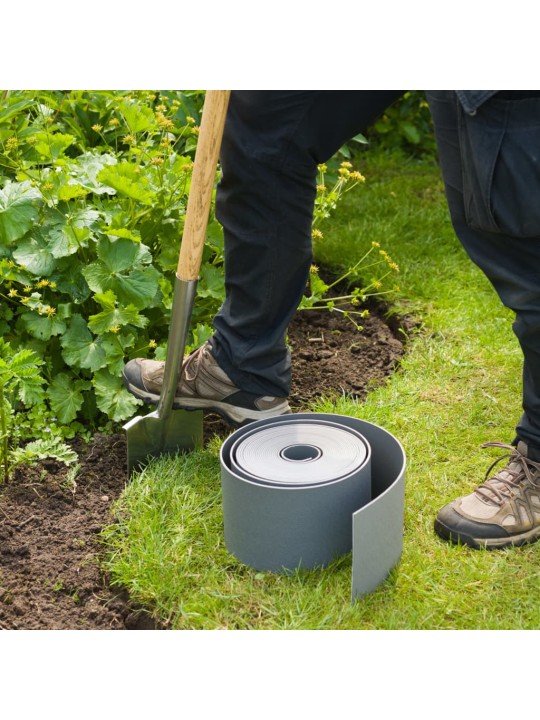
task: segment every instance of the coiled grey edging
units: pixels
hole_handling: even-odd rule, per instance
[[[369,422],[346,416],[317,413],[302,413],[257,421],[235,431],[221,447],[221,471],[225,543],[229,551],[241,561],[259,571],[284,572],[323,566],[352,549],[352,599],[373,591],[387,576],[399,559],[402,551],[406,457],[401,444],[387,431]]]

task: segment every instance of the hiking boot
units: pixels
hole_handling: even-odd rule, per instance
[[[535,541],[540,537],[540,463],[527,458],[528,448],[522,440],[515,447],[501,443],[486,443],[481,447],[499,447],[510,451],[493,462],[486,475],[487,479],[468,496],[461,497],[442,508],[435,519],[435,530],[439,536],[455,543],[461,543],[476,548],[502,548],[514,545],[518,546]],[[488,477],[495,465],[507,457],[509,463],[492,477]]]
[[[239,426],[249,422],[291,412],[287,399],[283,397],[260,396],[244,392],[234,384],[216,362],[211,353],[211,345],[207,342],[184,359],[173,403],[173,409],[200,409],[217,413],[234,426]],[[138,358],[128,362],[124,367],[123,376],[124,384],[128,391],[147,404],[157,404],[163,383],[164,362]]]

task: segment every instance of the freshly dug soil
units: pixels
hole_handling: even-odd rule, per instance
[[[132,604],[127,594],[111,587],[100,566],[101,546],[99,540],[100,529],[112,521],[109,508],[123,490],[127,477],[125,432],[112,435],[96,435],[90,444],[74,443],[74,449],[78,452],[80,467],[73,482],[66,466],[51,459],[34,466],[18,468],[9,484],[0,490],[0,629],[155,629],[149,617]],[[293,354],[293,384],[290,402],[295,412],[307,409],[311,401],[323,395],[329,397],[344,394],[360,399],[375,385],[382,383],[395,368],[403,352],[403,337],[415,323],[401,318],[401,328],[390,326],[376,311],[363,321],[364,329],[360,334],[341,314],[316,311],[302,311],[295,316],[289,330],[289,340]],[[205,419],[205,433],[208,438],[216,434],[225,437],[232,431],[219,417],[208,415]]]

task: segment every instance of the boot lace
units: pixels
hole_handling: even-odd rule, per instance
[[[481,448],[496,447],[509,451],[496,459],[491,465],[486,473],[485,480],[475,491],[479,496],[500,506],[519,488],[525,478],[533,485],[537,485],[534,475],[540,471],[540,462],[533,461],[525,456],[514,446],[498,442],[489,442],[482,445]],[[508,459],[507,465],[491,478],[489,476],[494,467],[504,459]]]

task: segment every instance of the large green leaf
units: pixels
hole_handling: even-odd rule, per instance
[[[81,185],[73,182],[68,181],[59,187],[57,193],[57,197],[59,201],[63,202],[67,202],[72,199],[84,197],[89,194],[89,190],[85,188]]]
[[[57,213],[49,217],[47,223],[43,225],[43,232],[46,237],[49,251],[56,258],[65,257],[76,253],[80,247],[85,247],[92,233],[93,226],[99,218],[99,212],[91,208],[87,207],[65,215]]]
[[[81,315],[75,314],[72,319],[69,329],[65,333],[62,338],[61,343],[63,349],[62,356],[67,364],[73,367],[83,368],[88,369],[94,372],[106,366],[106,355],[99,341],[94,338],[88,329],[86,322]]]
[[[27,408],[42,402],[45,396],[45,391],[42,386],[44,382],[40,375],[35,377],[23,378],[19,380],[18,389],[18,395],[20,399]]]
[[[129,162],[122,162],[115,165],[106,167],[99,172],[97,177],[99,181],[113,188],[119,193],[133,199],[146,205],[151,205],[155,199],[155,193],[151,190],[149,180],[141,172],[139,167]]]
[[[13,253],[14,259],[27,270],[34,275],[42,277],[50,275],[55,268],[56,262],[54,257],[49,250],[47,242],[39,228],[30,236],[20,241]]]
[[[81,391],[91,389],[91,383],[87,381],[76,380],[71,376],[66,373],[61,373],[56,376],[48,389],[47,394],[50,402],[51,408],[61,422],[65,424],[72,422],[76,417],[83,404],[84,398]]]
[[[122,227],[118,227],[111,226],[102,228],[102,232],[106,233],[109,237],[114,238],[126,238],[136,242],[140,242],[141,240],[140,233],[136,230],[132,230]]]
[[[153,266],[141,267],[143,263],[151,262],[151,256],[146,246],[123,237],[115,241],[103,238],[98,245],[98,255],[100,259],[84,268],[82,272],[89,286],[93,292],[101,294],[111,290],[121,303],[130,304],[140,309],[147,307],[155,297],[158,291],[160,274]]]
[[[3,123],[10,119],[10,118],[36,102],[33,98],[24,98],[26,99],[19,100],[11,104],[4,101],[2,104],[3,106],[0,110],[0,123]]]
[[[10,392],[14,387],[18,387],[19,396],[28,406],[40,398],[40,386],[44,382],[39,371],[39,367],[44,361],[37,356],[32,350],[25,348],[10,356],[10,347],[8,343],[3,343],[0,350],[6,357],[0,357],[0,383],[5,391]]]
[[[102,345],[106,353],[107,359],[107,369],[114,375],[121,376],[124,366],[126,353],[128,349],[132,347],[136,339],[134,333],[120,333],[116,334],[110,333],[102,339]]]
[[[48,163],[57,160],[74,141],[74,136],[69,134],[55,133],[51,133],[47,131],[42,131],[34,134],[34,144],[27,154],[28,160],[40,163]]]
[[[114,194],[114,189],[98,180],[98,173],[105,167],[116,164],[117,160],[115,156],[107,153],[100,154],[96,154],[92,152],[86,152],[79,156],[72,162],[68,163],[67,167],[70,175],[79,185],[95,194]]]
[[[58,260],[58,268],[59,274],[57,280],[57,292],[66,295],[77,304],[81,304],[91,297],[91,291],[77,265],[77,272],[73,272],[72,257],[66,257]]]
[[[31,228],[37,219],[39,214],[38,202],[41,198],[40,192],[27,181],[20,183],[12,183],[8,181],[5,186],[0,192],[0,242],[8,244],[23,237],[27,231]]]
[[[154,114],[150,108],[135,101],[124,100],[120,105],[120,110],[124,117],[131,133],[136,133],[154,129],[158,126]]]
[[[89,317],[88,325],[92,332],[100,335],[110,331],[111,328],[120,327],[127,325],[133,325],[141,328],[146,326],[149,321],[144,315],[140,315],[138,309],[131,304],[121,308],[117,307],[116,295],[110,290],[104,293],[99,293],[95,295],[95,300],[103,307],[103,311]]]
[[[92,291],[100,293],[112,290],[121,302],[142,309],[148,307],[155,297],[159,287],[159,272],[152,267],[133,271],[127,275],[115,274],[110,274],[104,266],[94,262],[82,271]]]
[[[128,269],[132,269],[142,264],[148,264],[152,262],[152,257],[148,247],[137,241],[134,241],[128,238],[119,238],[115,240],[111,240],[104,238],[99,241],[97,249],[97,255],[104,265],[113,273],[118,273]]]
[[[32,336],[40,340],[48,340],[54,336],[61,335],[66,329],[66,323],[61,319],[55,316],[40,315],[35,312],[27,312],[22,317],[22,322],[27,332]]]
[[[219,267],[207,264],[202,266],[200,275],[201,275],[197,291],[198,297],[211,297],[219,300],[223,300],[225,295],[223,271]]]
[[[105,413],[115,422],[120,422],[134,415],[141,403],[141,401],[137,399],[125,389],[119,376],[112,375],[108,370],[102,370],[94,376],[94,385],[97,405],[100,410]]]

